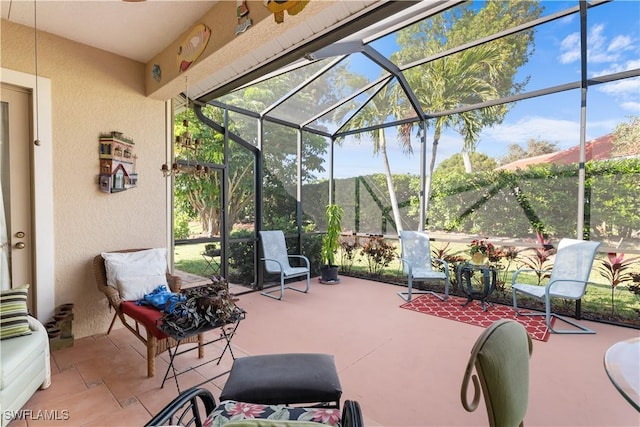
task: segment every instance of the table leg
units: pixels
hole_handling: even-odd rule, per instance
[[[177,343],[173,352],[173,354],[171,350],[171,346],[166,350],[169,352],[170,360],[160,388],[163,388],[165,383],[168,378],[169,372],[171,369],[173,372],[173,377],[176,383],[176,386],[178,390],[178,393],[180,393],[180,390],[177,378],[177,373],[174,364],[174,360],[178,352],[178,348],[180,344],[180,340],[177,340]]]
[[[174,364],[175,357],[193,350],[200,347],[188,348],[179,352],[179,346],[182,341],[176,339],[177,343],[173,350],[170,346],[168,350],[170,358],[169,364],[161,385],[162,389],[169,376],[171,370],[179,393],[180,389],[177,377],[182,374],[200,367],[215,361],[218,366],[222,358],[228,349],[234,361],[235,357],[232,350],[231,341],[236,332],[241,320],[243,320],[246,313],[242,312],[240,316],[234,322],[221,326],[216,326],[209,329],[220,328],[221,332],[218,338],[204,342],[203,345],[206,345],[225,340],[225,344],[219,356],[206,361],[195,366],[193,366],[181,372],[177,371]],[[226,371],[204,381],[196,386],[199,386],[228,373],[230,371]]]

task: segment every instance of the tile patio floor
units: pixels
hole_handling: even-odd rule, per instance
[[[277,301],[254,293],[242,295],[239,303],[248,313],[233,341],[235,356],[288,352],[318,352],[334,354],[343,389],[343,399],[359,400],[367,426],[487,426],[486,412],[482,403],[476,412],[468,413],[462,408],[459,397],[461,381],[471,348],[482,328],[398,308],[402,301],[397,295],[398,287],[343,276],[339,285],[321,285],[314,281],[309,295],[288,290],[283,301]],[[119,329],[108,335],[97,335],[76,340],[74,347],[52,352],[52,386],[35,394],[23,409],[69,411],[69,420],[56,422],[38,420],[14,421],[10,427],[50,425],[93,426],[140,426],[178,394],[173,381],[160,388],[168,358],[166,352],[158,358],[155,378],[146,378],[145,348],[127,330]],[[529,410],[525,421],[527,426],[640,426],[640,414],[627,403],[610,382],[603,368],[603,353],[615,342],[640,335],[638,330],[588,322],[584,322],[597,331],[596,335],[552,335],[547,342],[533,341]],[[233,360],[227,353],[220,366],[210,364],[179,377],[182,390],[230,367]],[[179,363],[182,367],[199,364],[195,351],[181,356]],[[205,385],[217,398],[227,375]],[[206,349],[208,356],[213,353],[212,346]]]

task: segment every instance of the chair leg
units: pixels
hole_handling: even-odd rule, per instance
[[[513,288],[512,289],[512,295],[513,307],[516,314],[516,315],[520,315],[519,308],[518,310],[517,303],[517,298],[516,294],[517,290]]]
[[[198,358],[202,359],[204,356],[204,338],[203,334],[198,334]]]
[[[109,335],[114,325],[118,314],[117,311],[115,312],[109,327],[107,333],[107,335]]]
[[[155,375],[155,359],[157,348],[157,338],[150,334],[148,334],[147,343],[147,365],[148,371],[147,375],[149,379]]]
[[[555,313],[551,313],[550,317],[555,317],[555,318],[565,322],[575,327],[577,329],[554,329],[551,325],[550,318],[547,321],[547,325],[550,331],[557,334],[595,334],[595,331],[587,327],[564,316],[561,316]]]
[[[263,295],[274,299],[281,300],[283,299],[285,286],[284,285],[284,276],[281,272],[280,277],[280,293],[279,297],[272,295],[275,292],[277,292],[277,290],[268,291],[264,291],[260,293]]]
[[[288,285],[283,288],[288,289],[289,289],[303,293],[307,293],[310,287],[310,273],[307,273],[306,276],[306,285],[305,289],[302,289],[294,287],[290,285]]]
[[[551,312],[550,307],[550,302],[545,301],[545,313],[538,312],[534,313],[521,313],[517,306],[517,289],[512,289],[513,299],[513,306],[516,316],[545,316],[546,324],[550,332],[558,334],[595,334],[596,332],[577,322],[555,313]],[[552,325],[552,319],[554,317],[577,328],[575,329],[554,329]]]
[[[310,273],[307,273],[306,278],[306,285],[305,289],[296,288],[290,285],[285,285],[285,279],[283,274],[280,275],[280,296],[271,295],[279,290],[265,291],[261,292],[262,295],[279,300],[283,300],[285,289],[288,289],[303,293],[308,293],[310,286]]]
[[[429,294],[433,295],[442,301],[447,301],[448,297],[448,279],[446,279],[445,284],[445,295],[443,296],[433,291],[425,290],[426,291],[417,290],[413,290],[413,278],[409,275],[408,282],[408,292],[398,292],[398,295],[406,301],[411,302],[413,294]]]

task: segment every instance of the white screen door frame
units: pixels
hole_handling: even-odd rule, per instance
[[[51,82],[48,78],[37,77],[38,94],[37,103],[33,102],[33,117],[38,117],[36,130],[36,120],[33,120],[33,135],[39,135],[41,145],[33,148],[33,227],[33,240],[35,247],[34,281],[36,285],[35,300],[35,315],[40,321],[44,322],[53,315],[55,304],[55,295],[54,288],[55,280],[54,257],[53,164],[52,131]],[[0,81],[9,84],[27,89],[35,94],[36,82],[36,76],[18,71],[0,68]]]

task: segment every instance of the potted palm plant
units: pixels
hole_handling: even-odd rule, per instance
[[[321,268],[321,283],[333,284],[334,283],[339,283],[338,272],[338,267],[335,262],[335,256],[339,246],[339,239],[342,229],[341,222],[344,211],[339,205],[330,203],[325,209],[327,232],[323,238],[322,247],[322,259],[324,264]]]

